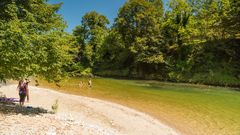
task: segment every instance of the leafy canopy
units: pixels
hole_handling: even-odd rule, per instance
[[[94,67],[94,66],[99,60],[100,56],[100,52],[99,52],[102,45],[107,34],[108,29],[107,28],[108,23],[109,25],[109,20],[104,16],[94,11],[87,13],[82,17],[82,24],[76,27],[73,33],[76,37],[77,39],[77,43],[80,48],[79,53],[79,59],[85,67]]]
[[[71,49],[73,38],[68,34],[63,32],[66,25],[61,16],[56,13],[62,4],[58,4],[52,5],[47,3],[46,0],[1,0],[0,3],[0,59],[0,80],[11,79],[17,79],[35,75],[43,76],[49,80],[53,80],[58,81],[65,73],[63,67],[70,63],[73,57],[68,53],[72,50]]]

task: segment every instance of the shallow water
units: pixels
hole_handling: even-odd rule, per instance
[[[71,78],[73,79],[65,80],[60,83],[61,87],[59,87],[54,84],[47,83],[46,81],[40,80],[40,86],[43,87],[53,88],[57,90],[73,94],[81,95],[115,102],[149,114],[157,118],[161,121],[169,125],[183,133],[191,135],[194,134],[205,135],[240,135],[240,92],[229,88],[212,87],[201,85],[195,85],[171,83],[167,83],[155,81],[129,80],[123,80],[104,78],[99,78],[93,79],[93,87],[91,88],[87,87],[87,78]],[[79,85],[80,81],[82,81],[84,85]]]

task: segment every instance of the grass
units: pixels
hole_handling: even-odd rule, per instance
[[[238,77],[231,75],[234,73],[227,73],[226,71],[230,72],[232,69],[228,68],[230,69],[226,69],[222,71],[220,70],[215,71],[210,74],[205,72],[203,73],[195,73],[193,77],[191,79],[192,82],[197,82],[207,84],[226,86],[239,87],[240,87],[240,78],[236,78]]]
[[[93,79],[93,88],[88,88],[87,83],[87,79],[81,78],[71,78],[60,83],[61,87],[55,85],[42,80],[39,81],[41,87],[52,88],[64,92],[79,95],[101,99],[113,102],[127,106],[146,113],[154,117],[176,129],[185,134],[214,135],[240,135],[240,92],[229,88],[212,87],[201,85],[180,84],[172,83],[168,83],[153,81],[127,80],[121,80],[105,78],[99,78]],[[84,87],[79,87],[80,80],[84,82]]]

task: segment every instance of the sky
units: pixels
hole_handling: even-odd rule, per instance
[[[118,17],[117,16],[118,10],[121,6],[122,7],[126,0],[50,0],[48,1],[50,4],[54,4],[62,2],[63,4],[61,8],[58,13],[62,15],[64,19],[67,23],[68,27],[66,30],[67,32],[71,33],[72,31],[76,26],[81,24],[81,19],[84,14],[91,11],[96,11],[101,14],[105,15],[109,20],[111,24],[114,22],[114,18]]]

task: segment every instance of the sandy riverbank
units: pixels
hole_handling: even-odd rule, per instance
[[[171,128],[163,124],[157,120],[145,114],[123,106],[109,102],[104,101],[85,97],[66,94],[47,89],[40,88],[34,87],[30,87],[31,93],[30,102],[24,106],[30,106],[34,109],[40,106],[44,110],[51,111],[51,108],[57,99],[58,101],[58,110],[56,114],[45,113],[37,114],[32,114],[16,113],[0,115],[0,134],[12,135],[19,134],[17,135],[34,134],[41,134],[39,135],[49,134],[53,135],[58,134],[76,135],[80,134],[85,135],[174,135],[179,134]],[[15,98],[19,98],[16,89],[16,85],[8,85],[0,87],[0,92],[2,92],[8,97]]]

